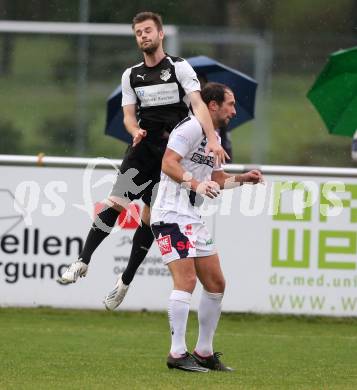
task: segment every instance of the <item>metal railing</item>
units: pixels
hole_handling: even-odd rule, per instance
[[[112,168],[113,164],[119,166],[121,165],[122,159],[107,159],[99,160],[95,158],[60,157],[40,154],[36,156],[14,155],[0,155],[0,166],[24,166],[78,168],[85,168],[88,164],[95,163],[96,168],[103,169]],[[314,167],[294,166],[264,165],[240,164],[228,164],[224,166],[225,171],[231,173],[238,173],[247,171],[253,169],[257,169],[261,170],[263,174],[270,175],[300,176],[347,177],[357,177],[357,168]]]

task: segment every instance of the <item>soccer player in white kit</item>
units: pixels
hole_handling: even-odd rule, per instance
[[[110,196],[105,202],[106,206],[96,217],[90,229],[78,259],[72,263],[58,279],[59,284],[75,283],[81,277],[86,276],[93,253],[109,235],[115,224],[119,215],[133,200],[141,198],[144,204],[140,224],[133,237],[133,243],[127,266],[123,273],[119,275],[113,290],[109,292],[104,301],[105,307],[112,311],[120,305],[125,296],[138,268],[144,260],[154,240],[150,225],[150,209],[152,201],[152,190],[160,178],[162,158],[166,147],[168,135],[177,124],[188,115],[190,106],[202,125],[209,139],[207,148],[223,161],[227,155],[215,137],[214,128],[205,105],[200,96],[200,84],[194,71],[185,59],[168,55],[163,48],[164,33],[161,15],[151,12],[139,12],[133,19],[132,27],[137,44],[143,55],[143,61],[127,69],[123,74],[122,83],[124,123],[127,130],[133,137],[133,142],[126,152]],[[137,173],[132,176],[129,171]]]
[[[212,238],[200,216],[198,208],[205,195],[212,199],[218,195],[220,189],[233,187],[247,183],[256,184],[263,181],[260,170],[254,170],[238,175],[231,175],[224,172],[222,167],[216,164],[212,153],[207,155],[205,151],[206,139],[199,121],[193,116],[189,116],[176,126],[169,138],[167,148],[163,158],[161,178],[156,199],[152,209],[151,225],[164,262],[168,266],[173,278],[174,287],[170,297],[168,310],[171,332],[171,347],[167,362],[167,367],[191,371],[206,372],[210,370],[232,371],[219,360],[220,352],[213,352],[213,338],[221,312],[221,304],[225,287],[225,281],[221,269],[219,259]],[[226,125],[236,113],[234,94],[227,86],[217,83],[207,83],[201,93],[203,101],[207,104],[213,123],[216,128]],[[199,331],[198,340],[192,355],[187,351],[185,336],[191,298],[198,277],[203,286],[203,291],[198,309]]]

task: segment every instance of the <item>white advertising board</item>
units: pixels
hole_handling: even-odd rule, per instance
[[[95,211],[109,194],[116,172],[112,170],[99,169],[85,173],[84,169],[74,168],[18,167],[0,166],[0,175],[2,182],[0,189],[0,306],[42,306],[85,308],[104,308],[102,301],[107,293],[113,289],[118,275],[125,269],[130,253],[132,239],[136,225],[129,212],[125,219],[120,221],[123,228],[117,225],[115,229],[96,250],[92,258],[87,276],[74,284],[63,286],[56,283],[56,279],[63,271],[67,265],[76,260],[91,226]],[[146,259],[139,269],[125,300],[121,307],[128,310],[166,310],[169,294],[172,287],[171,279],[167,267],[163,265],[159,251],[155,242]],[[135,206],[140,210],[143,204],[138,201]],[[193,305],[197,305],[198,296],[194,298]]]
[[[357,316],[357,229],[357,178],[265,175],[266,185],[246,186],[226,191],[218,201],[204,207],[208,225],[216,242],[227,284],[223,307],[223,311]],[[129,257],[135,222],[129,215],[99,247],[93,255],[87,277],[72,285],[62,286],[54,281],[67,265],[76,259],[87,235],[96,209],[109,193],[116,173],[113,169],[100,169],[86,170],[82,168],[13,166],[1,165],[0,170],[1,183],[0,191],[0,306],[41,306],[87,308],[103,308],[102,300],[114,285],[118,274],[124,269]],[[133,310],[166,310],[172,283],[167,269],[163,264],[155,243],[139,270],[120,309]],[[200,291],[195,291],[192,308],[196,310]],[[141,208],[142,204],[138,202],[135,207]]]

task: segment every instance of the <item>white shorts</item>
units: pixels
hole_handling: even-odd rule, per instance
[[[216,253],[215,245],[209,232],[203,222],[195,222],[185,225],[180,225],[177,223],[169,223],[160,222],[150,225],[154,234],[162,256],[163,262],[165,264],[181,258],[192,258],[209,256]]]

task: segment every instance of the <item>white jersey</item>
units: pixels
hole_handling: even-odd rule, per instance
[[[216,166],[214,162],[214,156],[212,152],[208,155],[205,155],[205,148],[207,143],[207,139],[198,120],[193,116],[189,116],[179,123],[170,135],[167,147],[182,156],[181,164],[188,176],[187,181],[193,178],[200,182],[211,180],[212,170],[222,170],[221,166]],[[199,221],[201,217],[198,209],[203,199],[200,195],[188,190],[161,171],[161,178],[156,199],[152,208],[151,217],[151,223],[156,223],[162,221],[166,223],[185,223],[188,221]]]

